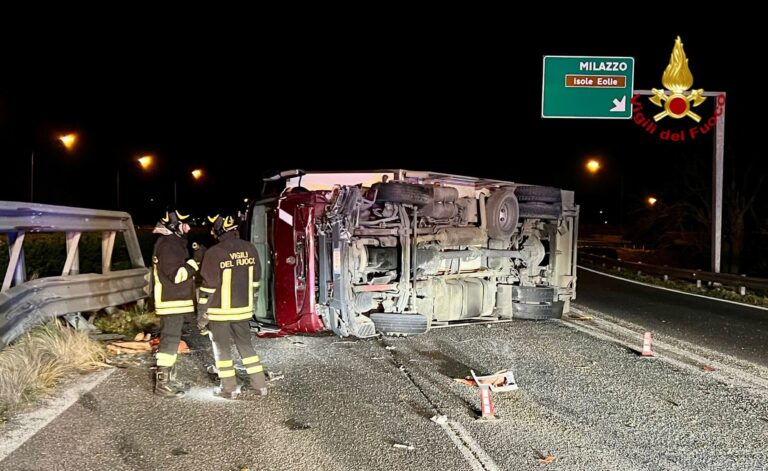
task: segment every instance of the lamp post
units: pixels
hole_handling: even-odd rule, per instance
[[[136,160],[141,168],[146,171],[151,167],[154,161],[154,157],[151,155],[143,155],[137,158]],[[120,207],[120,167],[118,166],[116,173],[116,208],[119,209]]]
[[[194,168],[190,173],[194,180],[199,181],[204,175],[203,169],[198,168]],[[176,208],[178,199],[177,198],[177,179],[174,179],[173,186],[173,196],[174,208]]]
[[[71,151],[74,147],[79,135],[75,133],[68,133],[57,137],[57,140],[60,141],[67,151]],[[33,149],[30,154],[30,202],[34,202],[34,171],[35,153]]]
[[[623,227],[624,209],[624,172],[622,168],[619,168],[619,216],[619,225]],[[597,158],[591,158],[586,161],[585,167],[589,173],[596,174],[601,171],[602,171],[603,167],[602,163]]]

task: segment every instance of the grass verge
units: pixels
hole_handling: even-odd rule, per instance
[[[34,402],[50,391],[64,378],[73,374],[96,370],[104,366],[105,351],[102,345],[90,339],[86,333],[63,327],[56,322],[52,322],[31,331],[0,352],[0,422],[6,421],[12,412],[21,406]]]

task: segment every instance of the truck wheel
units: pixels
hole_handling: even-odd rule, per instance
[[[517,198],[512,190],[498,190],[489,197],[486,207],[486,213],[488,221],[487,228],[489,236],[494,239],[508,239],[513,235],[516,230],[519,218],[519,208]]]
[[[515,193],[520,202],[528,202],[526,201],[534,202],[557,203],[561,203],[561,190],[553,187],[535,186],[520,186],[515,189]]]
[[[386,334],[418,334],[425,333],[429,328],[429,323],[426,316],[418,314],[382,313],[374,313],[369,316],[376,328],[376,331]]]
[[[387,202],[403,204],[413,204],[419,206],[423,206],[432,202],[433,198],[432,187],[424,185],[394,182],[389,182],[385,183],[375,183],[371,188],[377,191],[376,202]]]
[[[554,301],[555,297],[555,291],[553,287],[535,286],[511,286],[511,296],[513,301],[523,303],[550,303]]]

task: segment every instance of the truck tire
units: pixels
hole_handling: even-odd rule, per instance
[[[531,202],[554,203],[561,203],[561,190],[553,187],[535,186],[520,186],[515,189],[515,193],[520,202]]]
[[[550,303],[554,301],[555,297],[555,290],[553,287],[521,286],[511,286],[511,297],[513,301],[523,303]]]
[[[488,221],[487,226],[488,233],[491,238],[500,240],[509,239],[517,229],[520,213],[517,199],[513,191],[508,189],[503,189],[495,192],[490,196],[486,205],[486,213]]]
[[[373,322],[378,332],[385,334],[418,334],[425,333],[429,328],[429,323],[426,316],[418,314],[382,313],[375,313],[370,315],[370,318]]]
[[[403,204],[413,204],[419,206],[427,205],[433,201],[433,196],[432,187],[425,185],[395,182],[389,182],[385,183],[375,183],[371,188],[377,191],[376,198],[376,202],[387,202]]]
[[[528,202],[519,204],[519,218],[540,219],[558,219],[562,212],[560,204],[554,204],[538,202]]]

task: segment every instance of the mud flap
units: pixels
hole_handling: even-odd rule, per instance
[[[386,334],[419,334],[427,332],[429,328],[429,322],[426,316],[418,314],[382,313],[374,313],[369,316],[375,326],[376,331]]]

